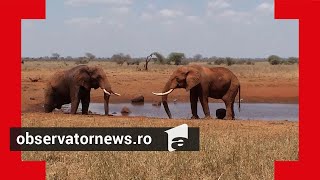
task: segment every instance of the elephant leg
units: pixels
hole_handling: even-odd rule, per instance
[[[82,109],[82,114],[88,114],[88,112],[90,101],[90,91],[88,92],[83,93],[83,96],[81,97]]]
[[[80,101],[77,97],[76,99],[72,100],[71,105],[71,114],[76,114],[77,112],[77,111]]]
[[[230,100],[229,100],[223,100],[225,104],[226,108],[226,115],[225,119],[228,120],[234,120],[233,104]]]
[[[208,96],[204,95],[200,96],[200,102],[202,106],[204,114],[205,114],[205,118],[211,118],[210,113],[208,102]]]
[[[191,119],[199,119],[199,117],[197,113],[197,108],[198,96],[197,92],[195,88],[194,88],[190,90],[190,99],[191,107],[192,115]]]
[[[231,105],[232,119],[233,120],[235,120],[234,105],[234,100]]]
[[[238,91],[238,88],[232,88],[232,90],[231,88],[227,94],[225,94],[225,96],[221,99],[225,102],[226,108],[226,118],[224,119],[233,120],[235,119],[234,106],[235,99],[237,95]]]
[[[70,93],[71,101],[71,114],[76,114],[77,112],[78,107],[80,102],[79,93],[79,88],[77,88],[73,89]]]

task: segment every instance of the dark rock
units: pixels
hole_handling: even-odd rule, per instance
[[[137,96],[132,99],[131,100],[132,103],[144,103],[144,96],[140,95],[141,96]]]
[[[126,106],[122,108],[121,113],[122,114],[130,114],[131,112],[131,110],[127,107]]]
[[[226,110],[222,108],[218,109],[216,111],[216,117],[217,119],[221,119],[225,118],[226,114]]]

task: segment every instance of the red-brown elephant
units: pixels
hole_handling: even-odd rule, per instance
[[[98,67],[90,67],[85,65],[81,65],[68,70],[55,73],[48,83],[45,92],[45,98],[44,109],[47,113],[51,112],[56,108],[60,109],[63,104],[71,103],[71,114],[76,114],[80,102],[81,100],[82,106],[82,114],[88,114],[88,110],[90,101],[90,94],[91,88],[96,89],[100,87],[104,93],[104,104],[105,114],[108,115],[109,111],[109,99],[112,94],[119,96],[121,94],[115,93],[111,90],[111,86],[107,78],[105,73],[102,68]]]
[[[199,117],[197,113],[197,106],[198,98],[200,101],[206,118],[210,118],[210,112],[208,104],[208,98],[222,99],[224,101],[226,108],[226,115],[225,119],[235,119],[234,108],[234,104],[238,91],[239,93],[239,110],[240,108],[240,84],[237,78],[229,69],[221,67],[211,67],[211,68],[198,65],[181,66],[175,71],[173,73],[163,89],[163,93],[152,93],[159,96],[163,96],[162,101],[166,112],[169,118],[172,118],[167,102],[167,97],[174,89],[179,88],[184,88],[188,91],[190,91],[190,98],[192,115],[192,119],[198,119]]]

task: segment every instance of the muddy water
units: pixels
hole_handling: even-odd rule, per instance
[[[236,119],[247,120],[281,120],[298,121],[298,104],[279,104],[257,103],[242,103],[240,113],[238,110],[238,104],[235,104],[235,111]],[[149,117],[168,118],[163,107],[164,106],[154,106],[150,103],[146,103],[138,105],[134,105],[129,103],[122,103],[118,104],[109,104],[110,112],[108,113],[118,116],[122,116],[121,109],[125,106],[129,108],[132,112],[127,116],[142,116]],[[177,118],[188,119],[192,116],[191,113],[190,103],[176,103],[178,104],[169,103],[169,107],[171,111],[173,118]],[[97,114],[104,114],[104,107],[103,103],[91,103],[89,109],[92,113]],[[215,110],[219,108],[225,108],[224,103],[209,103],[212,118],[215,117]],[[204,116],[202,108],[200,104],[198,104],[198,114],[200,118]],[[70,104],[68,105],[64,105],[62,109],[65,112],[70,112]]]

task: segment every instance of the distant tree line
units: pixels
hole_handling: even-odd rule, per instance
[[[206,60],[207,64],[212,65],[212,64],[217,65],[221,65],[226,64],[224,65],[230,66],[235,64],[242,65],[255,65],[255,62],[257,62],[257,60],[249,59],[250,58],[246,59],[242,58],[240,59],[228,57],[222,58],[224,57],[220,57],[218,58],[210,58]]]
[[[299,63],[299,59],[296,57],[282,58],[276,55],[272,55],[268,57],[267,60],[271,65],[278,65],[282,64],[286,65],[297,64]]]
[[[200,54],[197,54],[192,57],[186,57],[184,53],[178,52],[174,52],[170,53],[167,57],[164,56],[158,52],[154,52],[146,58],[144,57],[137,58],[133,58],[128,54],[121,53],[115,54],[109,58],[103,57],[96,57],[93,53],[87,52],[81,57],[76,57],[68,56],[64,57],[57,53],[52,53],[51,56],[48,56],[36,58],[32,58],[26,57],[22,58],[22,62],[30,60],[51,60],[74,61],[78,64],[86,64],[92,61],[109,61],[114,62],[120,65],[126,64],[129,65],[138,65],[143,62],[145,62],[145,66],[147,70],[147,64],[151,61],[156,64],[181,65],[186,65],[192,62],[203,62],[209,65],[224,65],[231,66],[235,64],[242,65],[253,65],[257,62],[263,61],[268,62],[272,65],[279,65],[284,64],[282,65],[298,64],[300,60],[296,57],[282,58],[276,55],[271,55],[266,58],[243,58],[221,57],[215,57],[217,56],[209,57],[204,57]]]

